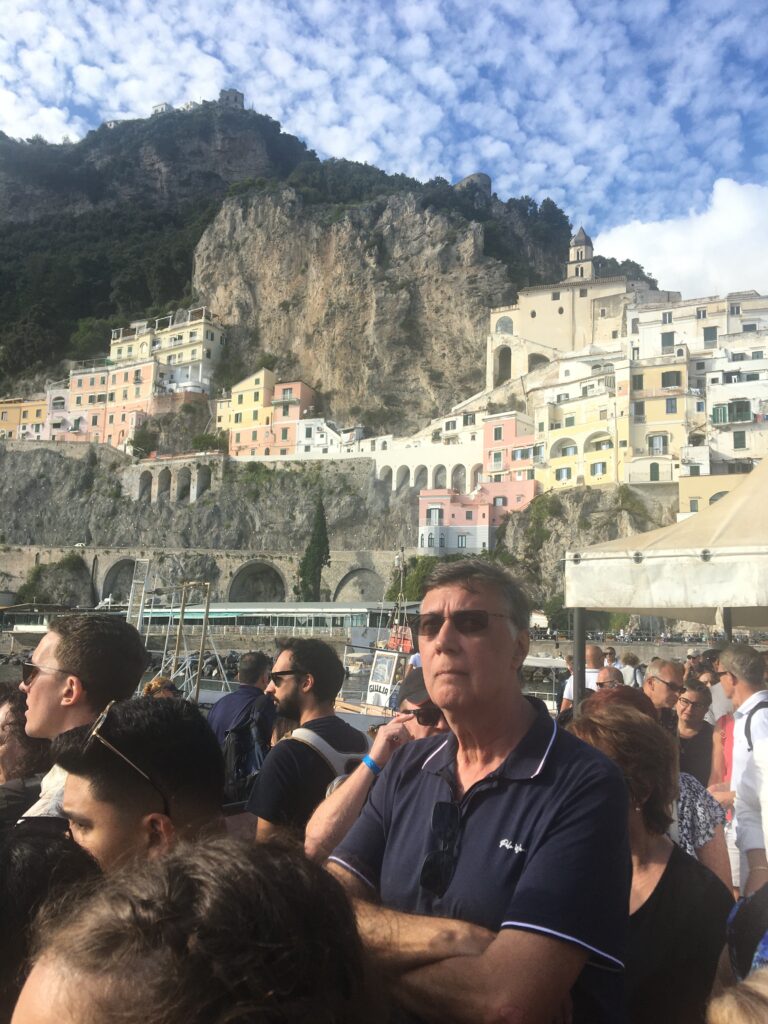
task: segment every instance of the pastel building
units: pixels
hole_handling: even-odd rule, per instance
[[[22,399],[19,405],[19,420],[17,436],[18,440],[32,440],[39,441],[45,439],[45,427],[47,408],[47,400],[45,394],[27,399]]]
[[[21,411],[22,399],[16,398],[5,398],[0,400],[0,439],[6,439],[10,440],[18,438],[18,430],[21,419]]]
[[[536,494],[533,463],[534,438],[530,419],[521,413],[507,412],[484,418],[478,440],[483,447],[479,454],[483,461],[481,474],[477,475],[470,492],[444,487],[423,488],[419,494],[419,548],[437,549],[437,553],[491,550],[495,545],[497,530],[509,513],[524,509]]]
[[[270,370],[262,368],[257,372],[250,375],[233,386],[230,396],[217,403],[217,429],[229,431],[229,453],[235,456],[263,454],[264,447],[270,443],[270,430],[272,419],[272,400],[276,375]]]

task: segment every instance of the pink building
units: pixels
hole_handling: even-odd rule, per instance
[[[434,554],[491,550],[495,544],[497,530],[508,513],[523,510],[536,494],[537,485],[534,478],[534,440],[531,422],[527,417],[508,412],[489,417],[483,424],[483,471],[474,490],[467,494],[446,488],[419,491],[419,548],[437,549]]]
[[[304,419],[311,419],[316,422],[314,414],[317,401],[317,392],[301,380],[274,384],[271,400],[271,414],[265,415],[266,422],[249,425],[234,422],[230,428],[230,454],[249,454],[257,456],[293,456],[305,449]]]
[[[159,376],[162,372],[155,360],[149,359],[135,364],[118,366],[92,366],[73,370],[70,376],[69,395],[69,431],[61,435],[60,439],[70,441],[75,440],[103,443],[119,446],[129,440],[136,429],[147,416]]]

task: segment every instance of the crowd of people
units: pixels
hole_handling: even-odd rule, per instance
[[[702,652],[691,649],[684,664],[656,657],[642,667],[636,655],[590,644],[585,649],[587,697],[574,707],[573,679],[567,681],[558,717],[522,689],[519,673],[528,652],[530,609],[526,596],[506,570],[483,559],[440,564],[429,577],[415,627],[420,657],[399,688],[397,711],[369,737],[334,712],[345,671],[333,648],[319,640],[291,638],[274,656],[251,651],[240,658],[237,688],[219,699],[207,717],[162,676],[141,688],[149,657],[137,631],[116,615],[66,616],[56,619],[22,670],[20,683],[0,690],[0,1024],[109,1021],[211,1024],[230,1022],[518,1022],[528,1024],[734,1024],[768,1020],[768,699],[765,655],[743,644]]]

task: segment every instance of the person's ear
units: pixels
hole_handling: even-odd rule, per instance
[[[301,689],[303,693],[307,693],[311,692],[314,687],[315,681],[314,677],[311,673],[307,673],[302,677],[301,684]]]
[[[68,675],[65,680],[60,703],[64,706],[70,707],[81,703],[87,699],[86,691],[80,678],[74,675]]]
[[[172,821],[167,815],[158,812],[154,812],[142,818],[142,826],[145,831],[147,846],[147,859],[154,859],[162,857],[169,853],[175,844],[177,835],[175,827]]]

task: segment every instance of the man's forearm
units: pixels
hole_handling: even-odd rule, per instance
[[[318,862],[325,861],[348,833],[361,811],[374,780],[373,772],[365,765],[361,764],[351,774],[348,779],[317,807],[307,825],[305,835],[305,854],[311,859]]]
[[[389,973],[400,973],[450,958],[460,958],[481,954],[495,938],[494,933],[480,926],[458,920],[412,915],[386,909],[357,898],[354,902],[359,930],[366,947],[380,968]]]

